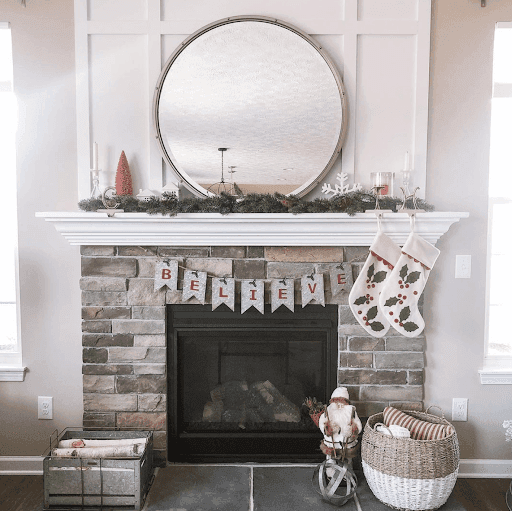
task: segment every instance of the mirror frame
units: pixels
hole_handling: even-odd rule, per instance
[[[167,75],[172,65],[177,58],[187,47],[191,43],[202,35],[211,30],[223,25],[245,21],[253,21],[274,24],[292,32],[301,37],[313,46],[318,52],[330,69],[336,82],[340,96],[342,116],[339,138],[335,149],[324,169],[308,182],[293,191],[293,195],[301,197],[313,190],[327,174],[334,164],[340,154],[347,130],[348,119],[347,114],[347,99],[342,79],[334,63],[322,46],[306,33],[293,25],[275,18],[255,15],[244,15],[225,18],[211,23],[201,28],[185,39],[175,50],[168,59],[163,67],[157,82],[153,100],[153,125],[160,150],[166,162],[170,167],[184,186],[195,195],[204,197],[215,196],[212,192],[207,191],[199,185],[196,186],[189,181],[193,181],[184,171],[180,171],[178,162],[173,161],[166,149],[161,135],[158,111],[161,93]]]

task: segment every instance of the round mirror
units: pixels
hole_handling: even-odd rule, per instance
[[[330,169],[340,153],[346,127],[346,101],[341,78],[333,63],[319,44],[302,31],[286,23],[270,18],[251,16],[241,16],[222,20],[204,27],[186,39],[168,60],[159,78],[154,99],[154,122],[156,133],[164,158],[187,188],[197,195],[206,196],[224,191],[231,193],[281,193],[301,196],[312,190]]]

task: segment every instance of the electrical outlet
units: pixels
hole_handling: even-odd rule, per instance
[[[471,255],[456,255],[455,278],[471,278]]]
[[[468,421],[468,413],[467,408],[468,402],[468,398],[453,398],[452,405],[452,421]]]
[[[53,397],[38,396],[38,419],[53,419]]]

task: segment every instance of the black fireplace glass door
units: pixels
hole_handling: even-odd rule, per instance
[[[179,412],[184,430],[189,432],[210,431],[302,431],[316,428],[302,407],[305,397],[323,395],[326,368],[325,353],[326,334],[322,332],[295,331],[273,332],[262,330],[236,330],[226,331],[220,330],[197,333],[185,332],[178,335],[178,350],[181,369],[179,384],[182,408]]]
[[[309,306],[294,313],[282,308],[274,313],[251,311],[242,314],[226,310],[211,311],[211,306],[189,305],[173,305],[168,309],[169,383],[168,399],[169,455],[170,461],[251,461],[322,459],[319,445],[322,435],[309,416],[304,400],[311,396],[325,403],[336,386],[337,350],[337,306]]]

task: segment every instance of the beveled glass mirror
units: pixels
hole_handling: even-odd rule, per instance
[[[346,100],[342,80],[332,61],[318,43],[299,29],[281,21],[260,16],[239,16],[218,21],[204,27],[186,39],[167,61],[157,83],[153,112],[156,134],[164,158],[187,188],[197,195],[204,196],[217,191],[212,185],[222,181],[245,193],[291,193],[301,196],[312,190],[331,168],[340,152],[347,125]]]

